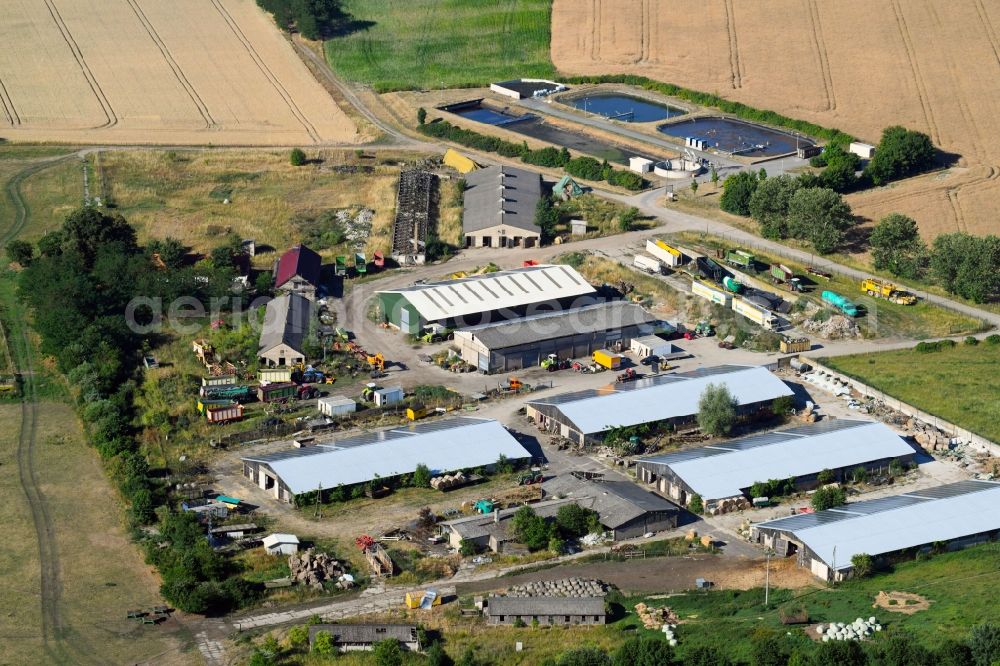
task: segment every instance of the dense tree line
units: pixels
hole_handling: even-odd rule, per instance
[[[826,168],[817,176],[808,173],[804,178],[816,178],[822,186],[844,193],[873,186],[881,186],[892,181],[912,176],[933,168],[936,162],[936,151],[928,135],[899,126],[885,128],[873,157],[858,175],[862,163],[859,157],[844,150],[843,145],[835,144],[827,146],[823,152],[809,160],[812,166]]]
[[[606,181],[610,184],[634,191],[642,190],[648,183],[641,175],[630,171],[615,169],[608,164],[586,156],[571,158],[569,151],[565,147],[561,149],[550,147],[533,150],[524,142],[519,144],[496,137],[483,134],[453,125],[446,121],[440,121],[417,125],[417,130],[427,136],[453,142],[473,149],[496,153],[507,158],[517,158],[528,164],[553,168],[561,168],[574,177],[595,181]]]
[[[259,6],[273,15],[276,22],[283,30],[296,31],[305,37],[314,40],[326,38],[335,35],[348,18],[343,11],[340,0],[256,0]]]
[[[512,520],[513,532],[518,541],[526,546],[532,551],[547,549],[557,553],[563,553],[566,540],[579,538],[589,533],[602,531],[597,512],[574,504],[568,504],[560,507],[554,520],[549,520],[539,515],[530,507],[523,507],[516,512]]]
[[[146,338],[128,325],[125,314],[130,301],[137,296],[162,300],[164,305],[181,296],[193,296],[202,300],[229,294],[234,274],[233,240],[212,252],[212,259],[195,266],[185,266],[186,249],[176,240],[159,241],[146,248],[138,246],[135,229],[120,215],[108,215],[88,206],[72,212],[61,227],[38,240],[38,252],[19,276],[18,293],[32,313],[42,352],[51,357],[72,382],[79,412],[110,476],[129,506],[128,516],[133,528],[156,520],[155,508],[166,501],[166,490],[154,479],[135,439],[133,398],[140,378],[137,370]],[[224,583],[225,564],[208,546],[200,527],[188,524],[193,518],[165,512],[161,516],[161,538],[149,550],[150,561],[160,568],[163,579],[162,594],[180,609],[198,612],[228,608],[241,602],[245,591],[239,582]],[[136,313],[137,324],[148,323],[151,312],[140,310]],[[153,270],[155,252],[161,270]]]

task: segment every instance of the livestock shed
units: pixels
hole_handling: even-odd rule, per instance
[[[318,411],[324,415],[334,417],[341,417],[355,412],[357,405],[356,401],[345,396],[331,396],[320,398],[317,402]]]
[[[421,649],[416,625],[386,624],[316,624],[309,626],[309,642],[312,647],[318,632],[328,632],[332,639],[333,646],[338,652],[367,651],[373,650],[376,642],[387,640],[396,640],[404,650],[418,653]]]
[[[323,442],[302,448],[294,448],[290,442],[285,450],[257,455],[242,456],[243,475],[278,500],[292,502],[295,495],[316,491],[325,492],[339,487],[345,489],[375,480],[390,481],[402,475],[412,473],[421,464],[427,466],[434,475],[480,467],[491,468],[502,455],[512,462],[524,461],[532,456],[498,421],[466,417],[416,423],[383,431],[369,432]]]
[[[299,540],[296,535],[281,533],[274,533],[263,538],[262,543],[265,550],[268,554],[275,555],[290,555],[298,552],[299,544]]]
[[[321,258],[317,253],[306,246],[300,244],[291,248],[279,257],[274,267],[275,285],[275,290],[280,293],[301,295],[311,300],[315,299],[317,288],[320,282],[321,266]]]
[[[650,423],[681,424],[693,421],[697,417],[699,397],[709,384],[725,385],[738,403],[738,414],[746,420],[760,413],[769,413],[774,399],[794,395],[789,387],[764,367],[722,365],[681,373],[646,377],[633,382],[609,384],[605,387],[555,395],[527,402],[526,413],[542,431],[554,433],[580,444],[600,442],[609,429]]]
[[[538,97],[566,90],[566,86],[549,80],[539,79],[518,79],[494,83],[490,84],[490,90],[498,94],[515,99]]]
[[[463,360],[485,373],[514,371],[539,365],[549,354],[555,354],[561,359],[589,357],[595,350],[609,348],[622,348],[635,338],[647,335],[652,332],[656,319],[639,306],[623,301],[611,301],[571,309],[546,312],[508,321],[483,324],[454,331],[454,341]]]
[[[954,483],[861,502],[854,502],[828,510],[769,521],[755,525],[751,533],[753,539],[775,549],[779,555],[795,556],[799,564],[823,580],[841,580],[852,575],[852,557],[863,554],[887,561],[945,545],[947,549],[954,550],[996,539],[1000,534],[1000,482],[965,480]]]
[[[488,549],[496,553],[510,552],[514,542],[512,520],[519,507],[506,509],[497,509],[492,514],[467,516],[440,523],[440,529],[448,540],[450,546],[456,549],[460,548],[463,540],[471,543],[481,549]],[[577,504],[577,499],[557,499],[532,504],[531,507],[538,516],[548,519],[554,519],[561,507],[568,504]]]
[[[574,268],[564,265],[540,265],[532,266],[437,282],[413,285],[399,289],[376,292],[383,320],[405,333],[417,334],[431,323],[454,329],[490,322],[503,321],[542,311],[553,311],[594,302],[596,291]]]
[[[558,476],[544,483],[543,488],[546,494],[562,499],[572,499],[580,506],[597,512],[601,524],[611,535],[614,541],[640,537],[647,533],[669,530],[677,526],[680,510],[677,505],[629,481],[619,480],[587,479],[571,474]]]
[[[535,222],[536,207],[542,195],[540,174],[523,169],[506,166],[492,166],[467,174],[464,196],[463,227],[466,247],[537,247],[541,241],[541,229]]]
[[[604,597],[567,597],[545,596],[515,597],[509,596],[489,597],[485,612],[488,625],[513,625],[519,621],[529,626],[534,624],[545,625],[602,625],[607,622]]]
[[[682,504],[688,504],[696,493],[701,497],[707,512],[719,511],[728,499],[742,506],[752,485],[774,479],[792,481],[796,489],[809,489],[819,485],[818,474],[829,469],[837,481],[846,480],[855,468],[886,471],[892,461],[910,462],[915,450],[884,423],[845,419],[834,419],[736,439],[698,448],[637,460],[637,476],[640,481],[656,485],[657,491]]]
[[[308,336],[312,319],[312,301],[299,293],[288,293],[277,297],[268,302],[265,309],[265,315],[259,339],[258,356],[263,365],[272,366],[290,366],[305,362],[304,344]]]

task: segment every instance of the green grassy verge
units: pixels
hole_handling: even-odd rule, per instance
[[[975,346],[963,345],[928,353],[920,353],[912,349],[845,356],[823,359],[823,363],[920,409],[952,422],[991,440],[1000,442],[1000,404],[997,400],[996,370],[1000,365],[1000,345],[982,343]]]
[[[404,3],[391,0],[344,0],[343,9],[354,18],[356,28],[353,32],[327,41],[325,47],[327,60],[336,71],[351,80],[371,85],[379,92],[408,89],[474,87],[512,77],[551,78],[555,71],[549,57],[551,0],[511,0],[504,2],[484,2],[480,0],[413,0]]]

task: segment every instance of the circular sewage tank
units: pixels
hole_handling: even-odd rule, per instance
[[[658,176],[670,179],[691,179],[702,171],[702,167],[699,163],[684,159],[676,159],[674,160],[665,160],[654,165],[653,173]]]

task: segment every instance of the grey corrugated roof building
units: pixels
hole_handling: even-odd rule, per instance
[[[518,597],[498,596],[489,598],[486,609],[487,623],[494,625],[506,624],[511,626],[519,619],[527,625],[536,621],[540,624],[548,625],[555,624],[604,624],[606,619],[605,603],[603,597],[556,597],[548,596]]]
[[[455,342],[463,359],[483,372],[506,372],[537,365],[550,354],[556,354],[560,359],[589,358],[593,351],[622,345],[626,349],[632,338],[646,335],[652,332],[656,318],[637,305],[622,300],[585,305],[568,310],[555,309],[504,322],[487,323],[454,331]]]
[[[535,223],[535,211],[542,194],[540,174],[514,167],[504,166],[495,166],[472,172],[466,176],[466,189],[464,196],[463,228],[467,247],[491,246],[496,247],[533,247],[540,243],[541,230]]]
[[[592,509],[598,513],[601,524],[610,531],[615,540],[634,538],[650,532],[657,532],[676,528],[680,510],[675,504],[628,481],[618,481],[597,479],[589,480],[571,474],[557,476],[542,485],[547,495],[573,500],[582,507]]]
[[[303,350],[304,342],[309,332],[312,314],[312,301],[297,293],[290,293],[275,298],[268,302],[265,309],[265,316],[259,339],[258,357],[271,366],[281,366],[297,364],[305,361],[305,355]]]
[[[418,637],[417,627],[413,625],[385,624],[317,624],[309,626],[309,640],[310,646],[314,643],[316,634],[322,631],[330,633],[335,648],[342,652],[371,650],[374,643],[384,640],[393,639],[397,640],[404,649],[416,652],[421,648]]]

